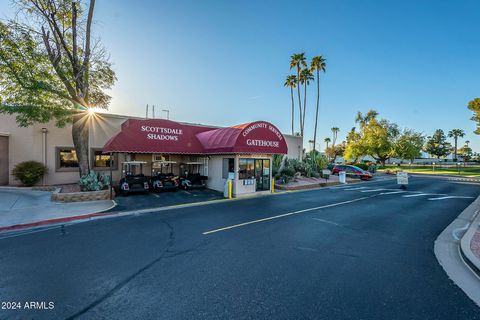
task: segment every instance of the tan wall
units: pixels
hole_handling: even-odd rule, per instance
[[[288,147],[288,152],[287,157],[293,159],[301,160],[303,156],[303,137],[300,136],[284,135],[284,137]]]
[[[216,155],[210,157],[209,162],[209,171],[208,169],[209,174],[207,182],[207,188],[218,191],[223,193],[226,180],[227,179],[223,179],[223,158],[231,158],[234,156],[224,155]]]
[[[73,147],[73,141],[71,135],[71,125],[61,128],[56,127],[53,121],[43,124],[36,124],[29,127],[18,127],[15,120],[15,116],[7,115],[0,115],[0,127],[3,133],[9,134],[9,155],[8,160],[10,173],[13,167],[20,162],[31,160],[39,161],[46,164],[48,171],[43,182],[47,185],[75,183],[79,180],[78,170],[74,168],[61,171],[57,169],[56,147]],[[120,131],[121,124],[126,120],[126,117],[104,114],[97,114],[89,119],[92,121],[92,129],[90,133],[90,148],[102,148],[108,139],[115,134]],[[46,139],[46,158],[43,151],[44,137],[42,133],[42,128],[47,128]],[[8,183],[11,185],[17,185],[21,182],[15,180],[13,176],[10,174]],[[119,179],[120,174],[120,170],[116,170],[113,175],[113,179]],[[108,169],[97,169],[97,171],[105,171],[108,175]]]
[[[0,135],[0,185],[7,185],[9,181],[9,162],[8,158],[9,150],[9,138],[6,134],[5,136]]]

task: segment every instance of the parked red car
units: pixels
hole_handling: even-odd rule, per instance
[[[352,176],[352,175],[357,177],[361,179],[362,180],[369,180],[373,177],[372,173],[371,173],[360,168],[352,165],[335,165],[332,170],[332,174],[337,174],[337,176],[340,171],[345,171],[348,175]]]

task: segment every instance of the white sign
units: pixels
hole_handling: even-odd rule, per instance
[[[331,173],[331,171],[327,169],[323,169],[325,170],[322,170],[322,174],[325,175],[330,175]]]
[[[408,185],[408,174],[407,172],[399,171],[397,173],[397,184],[402,185]]]

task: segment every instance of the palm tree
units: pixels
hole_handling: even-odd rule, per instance
[[[303,109],[302,122],[302,126],[301,131],[303,137],[304,131],[305,120],[306,110],[306,104],[307,90],[307,86],[311,83],[309,82],[314,80],[314,78],[312,72],[308,69],[306,68],[301,70],[300,77],[299,79],[301,84],[304,86],[304,102]]]
[[[465,144],[468,148],[470,141],[468,140],[466,140],[465,143]]]
[[[341,130],[337,127],[332,127],[331,130],[333,134],[332,147],[336,146],[335,145],[338,133]]]
[[[296,88],[297,84],[297,77],[294,75],[288,75],[284,84],[285,87],[289,87],[291,92],[291,104],[292,102],[291,109],[291,131],[293,136],[294,134],[294,96],[293,89]]]
[[[332,140],[328,137],[327,136],[324,140],[324,141],[326,144],[326,149],[328,149],[329,145],[329,144],[331,141]]]
[[[301,53],[297,54],[293,54],[291,57],[290,64],[290,70],[296,68],[297,74],[297,80],[299,80],[300,78],[300,73],[302,69],[303,68],[307,66],[306,62],[305,53]],[[300,124],[301,134],[303,137],[303,124],[301,98],[300,87],[300,83],[297,81],[298,85],[297,86],[298,99],[299,107],[299,114]]]
[[[310,67],[311,71],[316,71],[317,85],[317,92],[316,109],[315,122],[314,131],[314,135],[313,139],[314,143],[314,151],[315,149],[316,141],[317,129],[318,117],[319,103],[320,87],[320,83],[319,72],[321,71],[325,72],[326,66],[326,59],[325,59],[321,56],[316,56],[312,58],[312,59]]]
[[[465,135],[465,134],[464,130],[460,129],[453,129],[448,132],[448,137],[453,138],[454,140],[454,161],[456,161],[457,157],[457,146],[458,138],[460,137],[464,137]]]

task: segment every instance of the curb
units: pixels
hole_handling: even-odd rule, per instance
[[[475,234],[479,230],[480,222],[480,196],[465,210],[474,211],[473,218],[472,216],[471,222],[469,227],[463,236],[460,241],[460,251],[465,261],[474,272],[480,277],[480,258],[476,257],[473,253],[471,249],[471,241]]]

